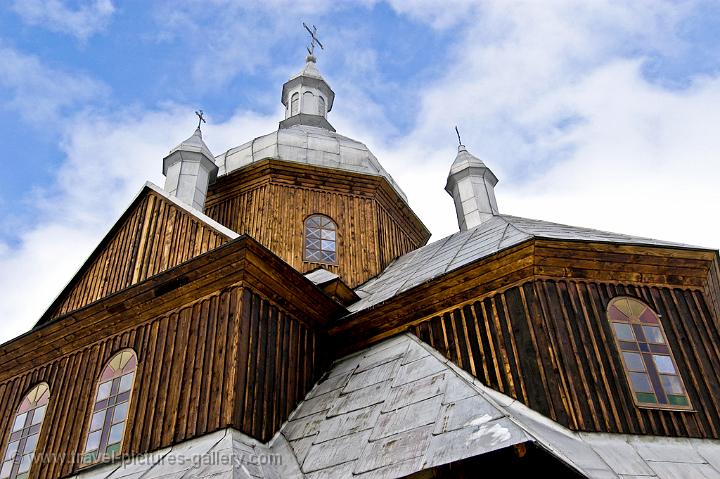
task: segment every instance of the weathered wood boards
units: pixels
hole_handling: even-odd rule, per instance
[[[589,431],[713,438],[720,437],[720,333],[710,317],[701,290],[567,280],[542,279],[523,283],[498,294],[489,295],[413,326],[412,331],[483,382],[572,429]],[[696,411],[692,412],[665,411],[635,407],[605,312],[608,302],[615,296],[632,296],[646,302],[659,313]]]
[[[338,338],[342,354],[407,329],[411,325],[437,313],[482,296],[500,291],[531,278],[541,277],[582,279],[594,281],[632,283],[663,286],[703,289],[709,296],[719,289],[706,286],[716,253],[705,250],[671,249],[673,248],[564,241],[541,239],[532,239],[443,275],[429,282],[395,296],[389,300],[354,314],[331,326],[330,334]]]
[[[341,276],[344,282],[353,287],[375,276],[394,259],[426,243],[430,235],[424,226],[384,178],[274,160],[263,160],[218,179],[209,191],[206,206],[206,214],[234,231],[252,236],[299,271],[306,272],[321,266]],[[303,226],[305,218],[314,212],[328,216],[337,224],[338,265],[331,265],[303,261]]]
[[[720,439],[720,330],[711,301],[720,291],[712,283],[718,275],[714,252],[545,240],[529,241],[414,288],[372,308],[354,314],[334,324],[330,331],[332,341],[342,354],[408,329],[485,383],[572,429],[637,434],[650,434]],[[643,300],[660,314],[696,412],[681,412],[636,408],[605,313],[609,300],[622,294]]]
[[[716,324],[720,328],[720,256],[716,253],[715,257],[710,266],[704,285],[710,306],[714,313]]]
[[[262,441],[268,441],[324,370],[327,362],[323,325],[327,319],[341,315],[345,310],[297,272],[248,237],[243,237],[65,316],[0,347],[0,437],[6,438],[12,415],[29,386],[45,380],[51,388],[51,401],[37,450],[62,455],[66,460],[39,465],[37,477],[56,478],[72,473],[78,466],[71,461],[75,453],[81,453],[89,422],[95,382],[106,361],[119,349],[130,347],[138,353],[139,364],[123,451],[133,454],[155,450],[230,425]]]
[[[126,288],[147,278],[225,243],[229,238],[146,187],[96,249],[82,268],[41,319],[41,323],[79,308],[119,290]]]

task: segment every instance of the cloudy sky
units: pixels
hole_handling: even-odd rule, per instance
[[[452,201],[442,189],[457,146],[452,126],[459,124],[465,145],[491,167],[500,179],[496,192],[501,212],[711,247],[720,248],[720,55],[720,2],[560,0],[526,1],[398,0],[394,1],[220,0],[6,0],[0,6],[0,134],[4,151],[0,196],[0,343],[29,329],[91,251],[147,179],[162,185],[161,158],[193,131],[197,107],[207,112],[206,141],[216,154],[275,129],[283,114],[279,100],[282,82],[302,67],[306,39],[301,21],[316,24],[326,49],[319,54],[318,66],[338,95],[329,119],[340,133],[365,142],[407,193],[412,207],[438,239],[457,230]]]

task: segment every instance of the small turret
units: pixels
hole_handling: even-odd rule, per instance
[[[451,167],[445,190],[453,197],[460,230],[465,231],[481,224],[499,213],[494,191],[495,184],[499,181],[492,171],[478,158],[469,153],[464,145],[460,144],[458,148],[458,153]]]
[[[218,168],[214,161],[214,156],[202,139],[202,133],[199,125],[193,135],[172,150],[163,160],[163,173],[166,177],[164,189],[169,195],[177,197],[180,201],[203,213],[207,193],[208,185],[214,182],[217,176]]]

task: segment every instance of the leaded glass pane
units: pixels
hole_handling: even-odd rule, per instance
[[[13,461],[8,461],[3,463],[2,468],[0,471],[0,478],[4,479],[10,477],[11,472],[13,465]]]
[[[101,410],[101,411],[94,413],[92,417],[90,429],[91,432],[101,429],[105,421],[106,410]]]
[[[670,356],[658,355],[654,354],[653,356],[655,363],[657,369],[659,373],[664,374],[676,374],[676,372]]]
[[[108,381],[103,383],[98,387],[97,397],[96,395],[96,401],[99,401],[105,399],[109,397],[111,391],[112,381]]]
[[[643,323],[655,324],[659,323],[656,315],[648,308],[640,315],[638,319]]]
[[[680,406],[689,406],[689,402],[686,396],[674,395],[669,395],[668,398],[670,404]]]
[[[653,326],[649,326],[643,325],[642,328],[646,341],[657,344],[662,344],[665,342],[663,337],[662,332],[659,327]]]
[[[9,444],[4,459],[13,459],[18,449],[19,443],[19,441],[14,441]]]
[[[30,468],[32,461],[32,454],[22,456],[20,463],[18,473],[21,473],[28,472]]]
[[[34,410],[33,415],[31,421],[31,425],[33,425],[40,424],[43,420],[46,412],[47,406],[42,406]]]
[[[682,395],[684,392],[680,381],[678,377],[673,375],[662,375],[661,378],[663,387],[666,393],[671,395],[674,394],[678,394]]]
[[[121,377],[119,391],[120,393],[128,391],[132,388],[133,379],[134,377],[134,373],[130,373],[125,375]]]
[[[635,395],[638,402],[643,403],[648,403],[655,404],[657,403],[657,399],[654,393],[650,393],[638,392]]]
[[[125,424],[123,421],[122,423],[116,424],[111,427],[109,436],[108,443],[111,444],[122,441]]]
[[[115,408],[113,415],[113,423],[117,423],[125,420],[127,416],[129,403],[125,402],[125,403],[118,404]]]
[[[631,372],[629,373],[633,389],[637,392],[653,392],[649,377],[646,373]]]
[[[118,454],[120,449],[121,443],[117,443],[109,445],[106,449],[106,454],[112,456]]]
[[[99,448],[102,431],[98,430],[99,431],[91,432],[88,436],[86,443],[86,450],[93,450]]]
[[[14,422],[12,431],[14,432],[17,431],[21,430],[24,426],[26,420],[27,414],[28,413],[24,413],[17,416]]]
[[[23,453],[28,454],[34,452],[39,438],[39,434],[33,434],[26,439],[25,447]]]
[[[612,323],[616,336],[620,341],[635,341],[635,336],[632,328],[630,325],[622,323]]]
[[[645,367],[644,362],[641,355],[637,353],[627,352],[623,352],[623,355],[625,362],[626,367],[631,371],[638,371],[642,372],[645,371]]]
[[[329,241],[323,240],[321,245],[321,249],[325,251],[334,251],[335,249],[335,242],[333,241]]]
[[[624,322],[628,322],[628,317],[624,314],[614,305],[609,308],[608,313],[609,316],[612,321]]]

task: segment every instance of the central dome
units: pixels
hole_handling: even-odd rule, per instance
[[[269,158],[384,177],[407,203],[405,195],[386,170],[382,167],[377,159],[364,144],[331,131],[324,128],[305,125],[293,125],[259,137],[238,147],[231,149],[214,159],[219,168],[218,175],[225,175],[253,163]]]

